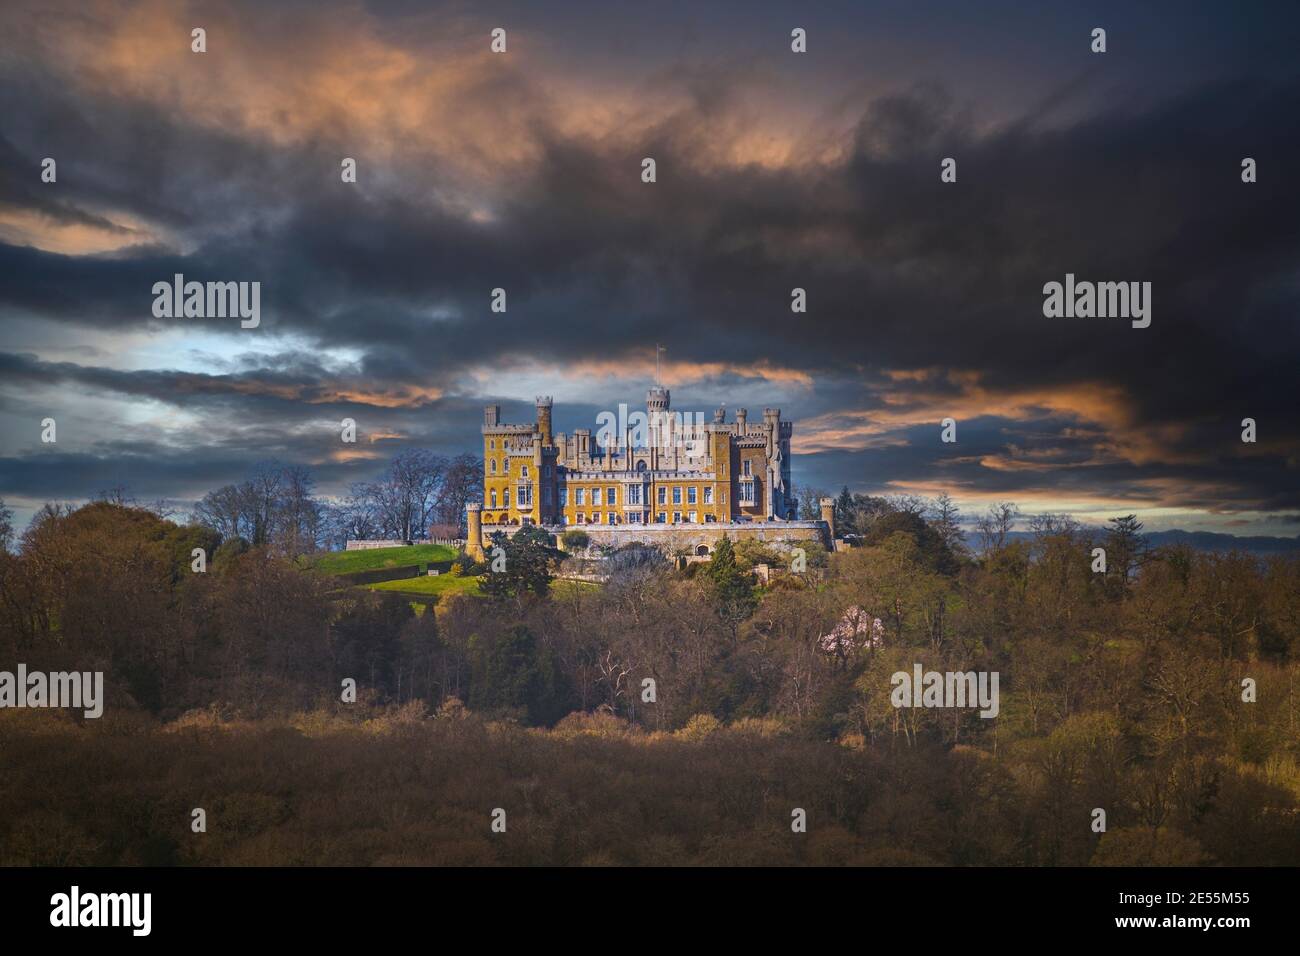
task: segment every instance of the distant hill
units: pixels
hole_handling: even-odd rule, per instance
[[[1144,534],[1149,546],[1155,547],[1185,544],[1198,551],[1215,552],[1238,551],[1261,555],[1293,553],[1300,552],[1300,535],[1293,537],[1261,536],[1240,536],[1211,532],[1192,532],[1177,529]],[[980,539],[978,532],[965,531],[964,535],[968,545],[975,549],[979,547]],[[1031,532],[1012,532],[1007,536],[1012,540],[1028,541],[1034,537]],[[1101,529],[1093,529],[1099,536],[1104,533]]]
[[[1200,551],[1220,551],[1237,550],[1260,554],[1274,554],[1300,551],[1300,536],[1291,537],[1259,536],[1239,536],[1210,532],[1190,532],[1181,529],[1150,533],[1145,536],[1151,546],[1186,544]]]

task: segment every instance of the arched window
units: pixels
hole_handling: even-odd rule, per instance
[[[637,463],[636,470],[639,472],[644,472],[647,467],[645,460],[639,460]]]
[[[497,506],[497,494],[496,489],[492,489],[490,493],[490,507],[495,509]]]
[[[490,473],[495,474],[497,469],[496,466],[496,459],[491,459],[489,463],[490,467]]]

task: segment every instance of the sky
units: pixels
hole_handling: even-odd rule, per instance
[[[1296,414],[1300,289],[1300,7],[1281,3],[866,2],[812,3],[51,2],[7,1],[0,9],[0,494],[23,524],[44,501],[81,501],[118,486],[143,501],[190,502],[270,459],[308,465],[325,495],[340,495],[406,447],[479,451],[483,404],[501,404],[505,421],[531,421],[534,395],[554,395],[556,430],[595,426],[600,411],[641,407],[663,345],[662,377],[680,411],[777,407],[792,421],[795,484],[876,494],[951,494],[969,514],[1008,500],[1030,513],[1069,511],[1087,524],[1135,511],[1148,527],[1292,536],[1300,530],[1300,424]],[[1043,286],[1070,273],[1082,280],[1152,283],[1152,325],[1138,330],[1123,318],[1046,318]],[[153,285],[181,273],[188,281],[260,281],[261,324],[251,329],[230,318],[155,318]],[[791,289],[806,289],[807,313],[791,313]],[[358,442],[340,441],[342,419],[357,421]],[[1258,182],[1242,183],[1242,158],[1256,160]],[[941,182],[941,160],[956,159],[957,182]],[[342,158],[356,159],[357,182],[342,182]],[[806,30],[807,53],[791,51],[792,29]],[[191,51],[193,28],[206,30],[207,52]],[[956,420],[956,442],[941,442],[942,419]],[[494,288],[506,289],[506,312],[490,310]],[[656,159],[656,182],[642,182],[643,158]],[[489,49],[496,27],[506,30],[506,53]],[[1106,53],[1091,51],[1095,27],[1106,29]],[[1246,417],[1256,420],[1257,441],[1240,440]],[[42,182],[43,159],[56,160],[56,181]],[[44,419],[56,420],[56,441],[41,441]]]

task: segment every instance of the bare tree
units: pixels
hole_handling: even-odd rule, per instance
[[[226,540],[241,536],[244,530],[244,500],[239,488],[234,485],[226,485],[207,493],[196,505],[190,519],[193,523],[200,524],[213,529]]]
[[[1011,531],[1020,512],[1016,503],[1002,502],[991,506],[986,514],[978,519],[977,525],[981,538],[982,549],[985,554],[1000,551],[1006,546],[1007,537]]]
[[[406,541],[424,537],[447,467],[446,459],[422,448],[403,452],[394,458],[379,480],[365,486],[365,494],[374,506],[383,532]]]
[[[482,500],[483,476],[483,460],[471,454],[464,454],[455,458],[447,465],[434,509],[434,519],[439,523],[456,526],[463,529],[465,522],[465,508],[468,503]]]

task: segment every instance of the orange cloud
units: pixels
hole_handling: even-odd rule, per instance
[[[961,421],[987,416],[1023,422],[1047,415],[1075,418],[1086,430],[1078,433],[1098,435],[1093,461],[1127,461],[1137,465],[1153,463],[1193,463],[1199,459],[1178,447],[1187,432],[1187,425],[1137,421],[1126,388],[1105,382],[1078,382],[1060,386],[1027,388],[988,382],[984,373],[968,370],[909,369],[886,371],[876,389],[877,408],[828,413],[802,422],[793,439],[796,453],[879,447],[880,438],[900,429],[923,425],[938,427],[946,416]],[[991,460],[990,467],[1022,468],[1008,461]]]

